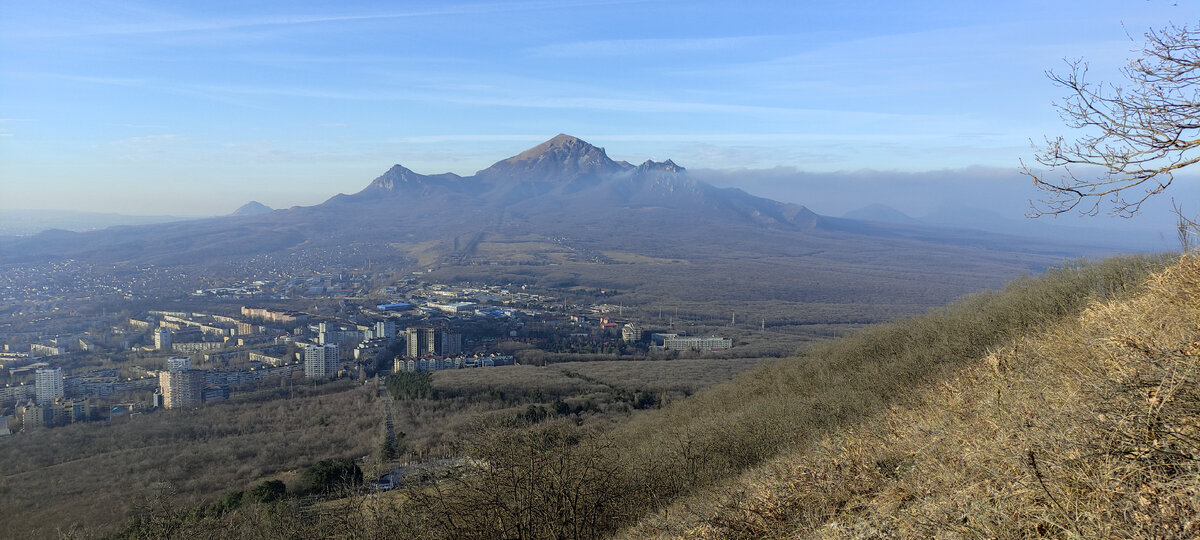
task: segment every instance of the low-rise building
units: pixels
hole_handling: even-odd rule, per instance
[[[510,355],[490,354],[488,355],[481,355],[442,357],[410,359],[396,358],[393,363],[393,372],[436,371],[450,369],[462,369],[514,365],[514,357]]]
[[[257,362],[266,366],[280,366],[286,364],[287,362],[284,358],[272,356],[254,351],[248,352],[249,360],[252,363]]]
[[[706,337],[680,336],[676,334],[655,334],[655,336],[661,336],[661,345],[658,344],[656,339],[656,345],[663,350],[679,350],[677,351],[689,350],[711,352],[729,350],[732,346],[732,339],[714,336]]]

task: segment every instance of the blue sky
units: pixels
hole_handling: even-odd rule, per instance
[[[1050,104],[1061,94],[1042,74],[1072,57],[1087,57],[1097,77],[1113,78],[1147,29],[1197,21],[1197,8],[1150,0],[1031,2],[741,2],[669,1],[365,2],[0,2],[0,208],[93,210],[137,214],[210,215],[227,213],[253,198],[274,207],[315,204],[339,192],[355,192],[396,162],[422,173],[471,173],[562,132],[577,135],[630,162],[670,158],[692,169],[793,169],[800,172],[899,171],[905,179],[925,171],[997,169],[1010,172],[1031,153],[1028,140],[1066,132]],[[793,187],[772,194],[805,204],[804,192]]]

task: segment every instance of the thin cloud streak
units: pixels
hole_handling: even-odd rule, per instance
[[[523,97],[452,95],[441,92],[362,91],[358,90],[341,91],[319,90],[297,87],[215,86],[206,85],[192,87],[197,91],[208,94],[231,94],[257,96],[281,96],[320,99],[364,101],[414,101],[450,103],[463,105],[542,109],[586,110],[649,113],[714,113],[805,116],[826,115],[835,116],[841,121],[890,121],[907,120],[923,122],[956,121],[958,117],[951,115],[909,114],[848,110],[801,108],[627,98],[539,96],[531,93]]]
[[[496,4],[478,3],[424,10],[340,15],[284,15],[261,17],[177,21],[159,21],[137,24],[103,26],[74,32],[16,32],[10,37],[27,38],[49,38],[156,34],[168,33],[231,30],[255,27],[289,26],[349,22],[356,22],[454,15],[479,15],[493,13],[596,6],[652,3],[652,0],[577,0],[569,2],[548,1],[536,2],[515,2]]]
[[[732,49],[756,44],[784,36],[770,35],[722,37],[714,38],[662,38],[638,39],[583,41],[548,45],[529,49],[529,54],[534,56],[555,57],[586,57],[643,54],[647,51],[664,52],[708,52]]]

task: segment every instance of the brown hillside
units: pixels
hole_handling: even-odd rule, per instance
[[[259,537],[254,527],[269,523],[270,537],[522,538],[779,537],[1063,536],[1116,537],[1189,534],[1193,449],[1194,410],[1200,401],[1187,384],[1194,380],[1192,343],[1200,339],[1195,299],[1200,293],[1200,270],[1191,258],[1153,279],[1170,260],[1144,257],[1065,266],[1040,277],[1017,279],[1003,290],[976,294],[918,317],[867,327],[849,336],[812,345],[794,357],[765,363],[726,382],[615,423],[485,418],[460,433],[461,468],[417,479],[402,490],[377,494],[357,493],[333,503],[341,520],[315,519],[298,501],[203,515],[172,508],[130,524],[125,537]]]
[[[625,532],[630,537],[776,538],[781,537],[1019,537],[1040,536],[1094,538],[1196,537],[1200,532],[1200,282],[1200,259],[1189,257],[1152,278],[1144,290],[1130,298],[1092,303],[1081,315],[1060,321],[1035,334],[1020,337],[973,361],[954,377],[856,426],[781,455],[723,485],[695,495]]]

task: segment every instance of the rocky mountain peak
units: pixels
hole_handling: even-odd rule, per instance
[[[425,178],[424,176],[416,173],[398,164],[396,164],[383,174],[371,182],[367,189],[375,188],[393,192],[402,186],[419,182]]]
[[[652,160],[648,160],[637,167],[638,172],[659,171],[677,173],[683,172],[687,169],[676,164],[668,158],[666,161],[660,162],[656,162]]]
[[[603,148],[596,147],[576,137],[561,133],[552,138],[511,158],[515,160],[524,160],[537,159],[547,154],[561,156],[592,153],[597,151],[603,153]]]
[[[628,167],[610,159],[603,148],[594,146],[576,137],[564,134],[559,134],[551,139],[517,155],[499,162],[490,167],[479,172],[477,176],[493,181],[505,180],[542,182],[547,181],[570,181],[588,177],[600,177],[624,170]]]

